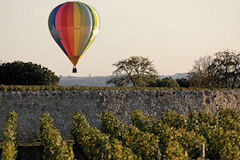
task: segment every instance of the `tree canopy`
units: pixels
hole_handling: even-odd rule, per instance
[[[146,58],[139,56],[132,56],[132,57],[122,60],[112,65],[118,68],[113,72],[113,78],[107,81],[107,83],[111,83],[115,85],[116,86],[147,86],[150,82],[155,81],[156,81],[157,77],[157,72],[154,67],[153,64],[154,63],[147,58]]]
[[[240,54],[234,51],[224,50],[226,51],[221,51],[215,54],[214,57],[207,56],[205,57],[201,57],[200,59],[196,60],[192,70],[189,73],[189,79],[191,86],[196,87],[209,87],[230,88],[236,88],[240,86]]]
[[[190,84],[188,78],[177,78],[176,80],[180,87],[189,88],[190,86]]]
[[[16,62],[8,63],[2,63],[0,66],[0,84],[11,85],[55,85],[59,83],[59,79],[55,74],[55,73],[47,69],[47,68],[37,64],[33,64],[32,62],[25,63],[20,61],[14,61]]]
[[[171,77],[166,77],[162,79],[158,79],[154,82],[148,85],[150,87],[165,87],[174,88],[178,88],[180,87],[177,81],[175,80]]]

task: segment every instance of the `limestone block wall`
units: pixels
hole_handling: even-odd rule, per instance
[[[72,124],[72,114],[76,111],[82,111],[91,125],[100,128],[101,122],[99,117],[99,113],[104,110],[111,110],[125,120],[129,122],[131,111],[135,109],[141,109],[153,115],[159,116],[159,115],[163,109],[172,109],[180,113],[187,113],[191,110],[204,110],[215,113],[220,108],[224,108],[229,107],[239,109],[240,97],[240,90],[218,90],[214,91],[208,90],[197,91],[187,90],[60,90],[56,91],[18,91],[0,92],[0,141],[2,141],[2,133],[7,115],[11,110],[15,110],[19,115],[18,125],[19,135],[19,141],[29,141],[35,138],[39,133],[41,115],[45,112],[49,112],[54,119],[54,123],[61,133],[63,137],[69,137]]]

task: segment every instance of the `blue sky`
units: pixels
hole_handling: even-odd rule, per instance
[[[206,55],[212,55],[217,52],[226,49],[240,51],[240,0],[151,0],[147,1],[139,0],[82,0],[94,7],[99,13],[101,21],[101,26],[99,34],[94,42],[80,60],[77,66],[78,70],[78,74],[72,74],[72,65],[68,59],[54,41],[51,36],[48,29],[48,17],[52,9],[58,5],[67,1],[51,0],[22,0],[20,1],[2,1],[0,8],[0,17],[1,21],[0,30],[0,44],[1,55],[0,60],[3,62],[11,62],[15,60],[20,60],[26,62],[31,62],[40,64],[55,72],[57,75],[84,76],[93,75],[91,76],[110,75],[115,68],[111,64],[130,56],[142,56],[147,57],[154,62],[155,67],[161,75],[165,75],[184,72],[188,72],[192,67],[194,60]]]

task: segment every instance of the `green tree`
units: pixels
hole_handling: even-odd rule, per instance
[[[188,79],[189,78],[177,78],[176,80],[180,87],[189,88],[190,87],[190,83]]]
[[[25,63],[20,61],[14,61],[16,62],[8,63],[4,63],[0,65],[0,75],[1,79],[0,80],[0,84],[11,85],[55,85],[59,83],[59,79],[55,74],[55,73],[42,66],[37,64],[33,64],[32,62]]]
[[[167,87],[176,88],[180,87],[177,81],[171,78],[172,77],[167,77],[165,78],[161,79],[163,80],[159,79],[158,79],[152,83],[151,83],[147,86],[152,87]]]
[[[139,56],[132,56],[132,57],[122,60],[112,65],[118,68],[113,72],[113,78],[107,81],[107,83],[111,83],[115,85],[116,86],[146,86],[151,82],[156,81],[157,77],[157,72],[154,67],[153,64],[154,63],[147,58],[146,58]]]

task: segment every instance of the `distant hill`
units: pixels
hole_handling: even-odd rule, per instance
[[[173,75],[160,75],[161,80],[162,79],[166,77],[172,77],[174,79],[182,78],[186,78],[188,74],[189,73],[177,73]]]
[[[81,86],[112,86],[108,84],[106,84],[106,83],[108,79],[112,78],[112,76],[103,76],[87,77],[81,77],[65,76],[60,76],[60,86],[78,86],[76,85]]]
[[[65,76],[60,76],[60,86],[111,86],[113,85],[106,84],[107,80],[111,79],[113,77],[111,76],[103,76],[87,77],[83,77]],[[160,75],[160,77],[161,79],[167,77],[172,77],[174,79],[187,77],[187,73],[177,73],[173,75]]]

